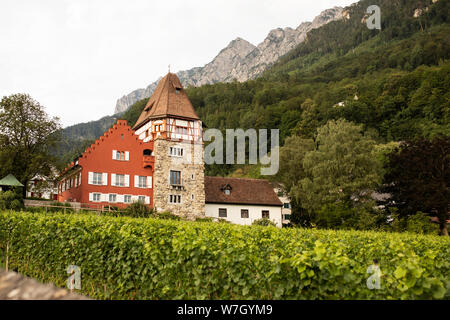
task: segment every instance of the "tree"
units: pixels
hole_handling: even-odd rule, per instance
[[[24,185],[28,185],[28,183],[35,175],[50,176],[56,160],[50,154],[51,148],[55,146],[59,139],[58,133],[60,129],[59,118],[49,118],[41,105],[27,94],[14,94],[12,95],[3,97],[0,103],[0,173],[2,176],[11,173]]]
[[[316,141],[318,147],[304,156],[303,167],[307,176],[292,190],[292,194],[301,201],[303,207],[309,210],[317,211],[325,205],[342,202],[353,203],[361,203],[370,198],[371,192],[380,182],[381,163],[375,155],[374,147],[376,142],[362,133],[362,125],[356,125],[343,119],[336,121],[332,120],[318,129]]]
[[[385,185],[387,185],[384,192],[389,192],[392,196],[388,205],[398,207],[400,215],[404,216],[415,215],[418,211],[436,214],[439,219],[441,235],[448,235],[447,225],[446,222],[448,218],[450,191],[448,184],[450,180],[450,141],[449,136],[437,136],[431,140],[422,138],[404,143],[390,154],[386,167],[387,172],[384,178]]]
[[[294,135],[287,138],[284,146],[280,148],[280,165],[279,170],[276,176],[272,177],[273,180],[282,184],[284,191],[290,196],[292,208],[291,221],[295,225],[310,226],[311,218],[308,212],[302,208],[300,200],[291,195],[292,188],[299,183],[302,179],[306,177],[306,174],[303,168],[303,159],[307,153],[315,149],[315,144],[313,140]]]
[[[298,183],[302,179],[306,177],[306,174],[303,168],[303,159],[307,153],[315,149],[315,145],[313,139],[305,139],[300,136],[291,136],[286,139],[284,146],[280,148],[280,165],[278,173],[275,177],[276,181],[282,184],[287,194],[291,192],[292,187]]]

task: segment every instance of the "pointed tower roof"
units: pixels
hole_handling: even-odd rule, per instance
[[[176,74],[170,72],[159,82],[155,91],[149,100],[133,128],[135,130],[137,129],[152,119],[164,117],[170,117],[170,116],[178,118],[200,120],[194,109],[187,95],[184,90],[180,81]]]

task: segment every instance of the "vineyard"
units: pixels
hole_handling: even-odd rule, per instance
[[[103,217],[80,214],[0,212],[0,253],[1,265],[44,282],[51,282],[63,288],[66,284],[68,265],[77,265],[81,271],[81,293],[100,299],[450,299],[450,239],[443,237],[393,233],[294,229],[278,229],[273,227],[241,226],[208,222],[169,221],[170,220]],[[369,290],[365,282],[371,276],[367,271],[374,258],[378,259],[382,274],[380,289]]]

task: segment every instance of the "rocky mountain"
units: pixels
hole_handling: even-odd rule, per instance
[[[336,20],[343,18],[343,8],[339,7],[335,7],[324,11],[311,22],[307,22],[301,23],[296,29],[288,28],[278,28],[270,31],[268,35],[263,42],[256,46],[241,38],[231,41],[227,47],[220,51],[218,55],[209,63],[202,67],[196,67],[192,69],[176,73],[184,86],[200,86],[206,84],[212,84],[218,82],[230,82],[235,79],[241,82],[257,77],[282,56],[305,40],[307,33],[311,30],[317,28],[330,22]],[[131,105],[140,100],[151,96],[157,84],[159,79],[145,88],[138,89],[118,99],[114,113],[118,113],[126,111]]]

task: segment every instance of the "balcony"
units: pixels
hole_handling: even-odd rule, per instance
[[[149,168],[153,169],[154,167],[154,163],[155,161],[154,156],[143,156],[142,164],[143,168]]]

